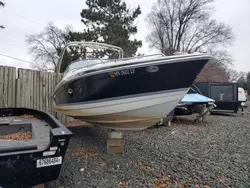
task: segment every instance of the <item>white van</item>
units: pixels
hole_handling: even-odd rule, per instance
[[[243,88],[239,87],[238,88],[238,102],[239,106],[246,106],[246,102],[247,100],[246,96],[245,91]]]

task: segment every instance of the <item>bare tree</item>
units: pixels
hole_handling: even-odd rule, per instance
[[[227,71],[221,64],[217,62],[213,62],[206,65],[198,76],[195,82],[227,82],[229,81],[229,77]]]
[[[28,44],[29,48],[29,52],[35,56],[33,67],[39,70],[50,70],[54,71],[56,67],[59,57],[60,54],[66,42],[65,39],[65,35],[70,32],[70,27],[68,26],[63,30],[62,30],[58,28],[51,22],[49,22],[43,31],[37,34],[27,35],[26,38],[26,43]]]
[[[229,66],[233,66],[233,62],[234,60],[233,58],[227,51],[223,50],[215,50],[210,48],[206,51],[210,54],[216,59],[216,63],[217,62],[223,66],[223,67],[227,68]]]
[[[242,71],[238,71],[232,68],[231,68],[227,70],[229,78],[229,82],[234,82],[234,83],[238,82],[239,79],[243,77],[246,77],[246,73],[245,73]]]
[[[198,76],[196,80],[196,82],[228,82],[232,81],[237,82],[239,75],[237,71],[234,72],[234,69],[231,68],[233,64],[233,60],[232,56],[225,51],[222,50],[214,51],[212,49],[208,49],[208,53],[209,53],[214,57],[216,61],[213,61],[208,64],[203,68],[201,72]]]
[[[155,47],[163,53],[167,55],[171,55],[177,51],[181,51],[190,53],[198,51],[205,51],[209,48],[214,48],[220,45],[225,46],[229,44],[233,41],[234,37],[231,27],[226,25],[222,23],[218,23],[214,20],[211,19],[211,15],[213,8],[212,4],[214,0],[158,0],[156,4],[153,7],[146,20],[151,28],[151,33],[147,36],[147,40],[150,44],[151,47]]]

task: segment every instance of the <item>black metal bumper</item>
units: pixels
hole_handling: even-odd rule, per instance
[[[37,150],[36,146],[30,146],[17,148],[5,149],[0,149],[0,187],[7,188],[25,188],[57,179],[60,173],[62,163],[57,165],[42,167],[37,167],[37,160],[42,159],[54,157],[61,157],[63,161],[70,139],[73,134],[63,125],[54,117],[47,113],[40,111],[32,109],[22,108],[0,108],[0,117],[7,116],[18,116],[26,114],[32,115],[39,119],[44,121],[50,125],[52,129],[50,131],[50,144],[46,149],[42,150]],[[53,156],[46,156],[46,152],[51,152],[55,151]]]

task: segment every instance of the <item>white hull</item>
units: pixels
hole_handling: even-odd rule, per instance
[[[189,88],[183,88],[176,90],[170,90],[159,92],[151,93],[147,93],[147,95],[139,95],[131,96],[124,98],[113,98],[110,100],[103,100],[94,102],[74,104],[62,105],[55,105],[55,102],[53,105],[54,110],[62,113],[69,116],[81,119],[86,122],[105,127],[117,130],[141,130],[151,126],[158,122],[162,118],[172,111],[184,96],[187,92]]]

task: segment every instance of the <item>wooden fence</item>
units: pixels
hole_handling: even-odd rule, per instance
[[[61,79],[61,74],[57,77],[55,73],[39,71],[24,69],[18,69],[14,67],[8,67],[0,66],[0,107],[23,107],[32,108],[40,110],[51,113],[51,114],[55,115],[55,112],[52,111],[52,96],[54,89],[56,85]],[[57,114],[58,119],[62,122],[66,123],[73,119],[71,119],[61,114]]]

